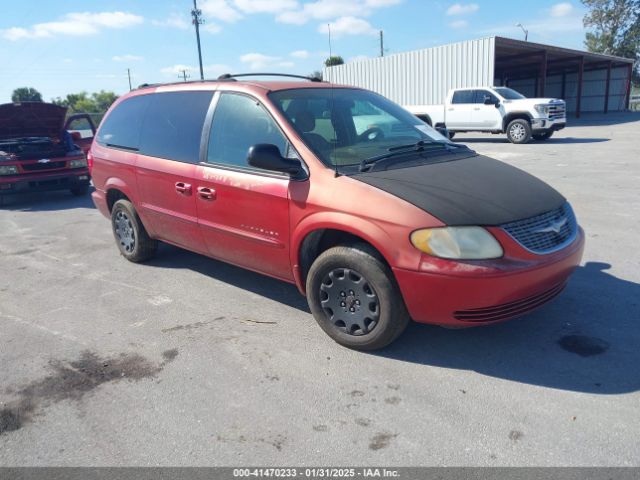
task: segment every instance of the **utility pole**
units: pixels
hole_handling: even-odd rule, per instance
[[[190,78],[190,75],[187,75],[187,70],[185,69],[183,69],[179,71],[183,73],[182,74],[177,76],[184,78],[183,79],[183,80],[186,84],[187,78]]]
[[[381,29],[379,33],[380,43],[380,57],[383,57],[384,55],[384,47],[383,32]]]
[[[192,23],[194,24],[196,33],[198,53],[199,62],[200,76],[201,80],[204,80],[203,68],[202,59],[200,38],[199,31],[199,27],[204,21],[201,17],[202,11],[197,8],[196,0],[193,0],[194,9],[191,12],[193,18]]]
[[[130,70],[128,67],[127,70],[129,86],[130,91],[132,90],[131,77]]]

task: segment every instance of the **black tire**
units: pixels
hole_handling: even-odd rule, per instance
[[[532,132],[531,131],[531,126],[528,120],[522,119],[515,119],[508,124],[506,132],[508,138],[511,143],[518,144],[524,144],[528,143],[531,139]]]
[[[383,348],[399,337],[408,325],[410,318],[393,274],[374,249],[365,244],[357,244],[350,246],[339,246],[331,248],[322,253],[313,263],[308,274],[306,283],[307,297],[310,309],[319,325],[334,341],[349,348],[368,351]]]
[[[553,131],[550,131],[539,134],[533,134],[532,136],[534,140],[539,141],[543,141],[548,140],[552,136],[554,132]]]
[[[117,245],[122,255],[128,260],[136,263],[145,261],[153,257],[157,250],[157,241],[149,237],[144,227],[131,202],[122,198],[114,204],[111,214],[113,234]]]
[[[79,186],[71,188],[70,191],[74,196],[83,196],[87,194],[89,190],[89,185],[81,185],[83,186]]]

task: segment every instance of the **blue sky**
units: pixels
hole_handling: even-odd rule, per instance
[[[494,35],[522,38],[524,33],[514,25],[520,22],[530,31],[528,40],[581,49],[585,32],[582,26],[583,7],[579,1],[553,1],[519,2],[517,9],[507,7],[504,1],[349,0],[199,0],[205,21],[201,32],[205,77],[213,78],[224,72],[266,71],[305,74],[320,69],[328,53],[327,23],[331,23],[333,51],[348,60],[379,55],[378,30],[384,30],[386,54]],[[9,101],[13,88],[27,86],[38,88],[46,100],[78,91],[112,90],[121,95],[128,90],[127,68],[131,68],[133,84],[176,81],[180,70],[186,69],[191,78],[198,78],[195,36],[190,20],[191,0],[55,0],[0,0],[0,55],[3,67],[0,71],[0,104]]]

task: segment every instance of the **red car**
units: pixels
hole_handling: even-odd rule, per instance
[[[400,335],[410,320],[453,327],[485,325],[527,313],[558,295],[581,258],[585,237],[567,200],[550,186],[522,171],[455,144],[389,100],[369,91],[313,81],[240,81],[228,74],[217,81],[141,87],[118,100],[103,119],[90,153],[96,207],[111,220],[116,242],[124,258],[138,263],[153,256],[159,240],[292,283],[306,296],[314,317],[325,332],[342,345],[366,351],[386,346]]]
[[[65,120],[67,108],[41,102],[25,102],[0,105],[0,202],[4,195],[37,191],[60,190],[69,190],[75,195],[85,195],[88,191],[90,178],[85,155],[91,145],[93,124],[89,116],[85,114],[77,114]],[[84,136],[80,131],[68,131],[83,122],[88,129]]]

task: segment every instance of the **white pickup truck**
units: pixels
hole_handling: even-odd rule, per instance
[[[551,137],[554,131],[564,128],[566,124],[566,106],[564,100],[545,98],[527,98],[514,90],[506,87],[478,87],[455,89],[449,91],[444,105],[404,105],[406,109],[433,127],[446,127],[451,137],[457,132],[468,132],[472,131],[489,132],[494,134],[505,133],[512,143],[521,144],[529,142],[532,138],[536,140],[545,140]]]

